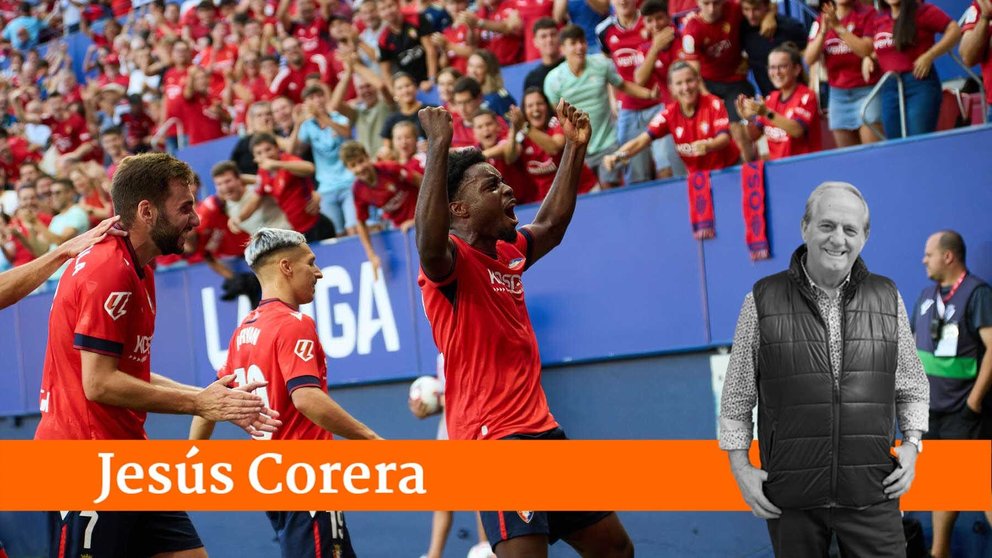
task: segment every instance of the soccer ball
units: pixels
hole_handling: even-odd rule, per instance
[[[481,542],[471,548],[468,553],[466,558],[494,558],[495,556],[489,544]]]
[[[433,414],[440,410],[440,399],[442,392],[442,387],[440,382],[435,376],[421,376],[414,381],[410,387],[409,398],[415,401],[420,401],[424,403],[429,413]]]

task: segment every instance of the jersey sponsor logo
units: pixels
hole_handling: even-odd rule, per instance
[[[830,55],[841,55],[851,53],[853,52],[850,48],[842,39],[832,37],[825,42],[825,51]]]
[[[764,133],[768,140],[768,141],[779,142],[785,142],[789,141],[789,137],[787,133],[782,129],[774,126],[766,126],[764,129]]]
[[[526,164],[526,169],[529,175],[541,175],[550,174],[556,172],[557,166],[553,160],[549,158],[545,161],[530,160]]]
[[[644,63],[644,55],[639,50],[631,48],[622,48],[616,50],[613,55],[614,62],[618,68],[636,67]]]
[[[104,307],[105,310],[111,318],[115,321],[127,313],[127,309],[126,307],[132,293],[130,292],[119,292],[111,292],[105,302]]]
[[[880,32],[875,34],[873,41],[873,45],[876,50],[893,48],[894,46],[893,34],[890,32]]]
[[[314,341],[306,339],[301,339],[296,342],[294,349],[294,354],[299,357],[303,362],[308,362],[314,358]]]
[[[492,287],[494,292],[505,292],[516,295],[523,293],[521,274],[505,274],[489,269],[488,271]]]
[[[150,351],[150,347],[152,339],[152,336],[148,336],[138,335],[136,338],[135,346],[132,352],[144,355],[148,355]]]
[[[534,516],[534,511],[518,511],[517,514],[518,516],[524,523],[529,524],[532,520]]]
[[[254,327],[246,327],[239,330],[236,340],[236,346],[239,350],[242,344],[246,344],[257,345],[261,330]]]

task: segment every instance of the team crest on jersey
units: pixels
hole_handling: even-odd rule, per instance
[[[619,42],[619,38],[615,35],[614,35],[610,37],[610,42],[613,43],[617,43]]]
[[[314,358],[314,344],[312,340],[304,339],[300,339],[296,343],[293,353],[306,363]]]
[[[510,261],[508,265],[509,269],[516,269],[520,267],[523,263],[524,262],[524,258],[515,258]]]
[[[701,122],[700,125],[700,130],[703,135],[707,134],[709,130],[709,123],[707,122]]]
[[[104,308],[110,317],[115,321],[127,313],[126,307],[132,292],[112,292],[105,301]]]
[[[534,511],[518,511],[517,513],[520,518],[524,523],[529,524],[532,520],[534,516]]]
[[[677,126],[675,132],[676,132],[676,136],[680,138],[682,137],[684,132],[684,128],[681,126]]]

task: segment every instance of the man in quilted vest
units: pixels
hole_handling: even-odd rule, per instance
[[[766,519],[776,556],[826,556],[832,535],[836,535],[844,556],[904,558],[906,551],[898,498],[909,489],[928,422],[929,386],[915,347],[904,304],[891,279],[870,273],[859,255],[870,233],[870,212],[861,193],[849,183],[829,182],[819,185],[808,198],[801,226],[804,244],[795,251],[788,270],[759,280],[745,298],[739,318],[721,402],[720,447],[728,452],[732,470],[744,498],[756,516]],[[747,457],[753,431],[752,411],[757,404],[760,466],[754,468]],[[902,431],[903,443],[893,449],[896,423]]]

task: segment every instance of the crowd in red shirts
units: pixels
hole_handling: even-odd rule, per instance
[[[614,150],[601,159],[606,168],[621,167],[650,146],[654,157],[637,162],[649,172],[625,174],[627,182],[720,168],[760,157],[774,159],[818,151],[823,137],[840,146],[876,141],[882,127],[890,138],[898,136],[888,91],[868,111],[868,126],[852,116],[883,72],[897,72],[905,86],[910,135],[934,130],[941,86],[932,61],[958,45],[966,61],[982,64],[985,79],[992,78],[989,33],[992,3],[975,0],[965,16],[963,30],[940,9],[917,0],[883,0],[880,11],[857,0],[825,1],[811,30],[780,14],[767,0],[697,0],[695,6],[683,2],[612,0],[609,12],[580,13],[560,0],[360,0],[235,0],[43,2],[27,4],[0,0],[0,38],[0,184],[4,188],[0,240],[5,258],[20,264],[56,244],[66,221],[78,221],[78,213],[52,201],[52,184],[63,179],[75,194],[74,204],[91,223],[111,213],[110,180],[119,161],[130,154],[150,150],[174,150],[235,134],[242,135],[224,174],[239,182],[201,202],[204,229],[186,259],[238,256],[244,238],[259,226],[286,223],[315,239],[360,232],[394,226],[396,195],[379,192],[376,172],[365,169],[357,180],[340,156],[343,142],[355,138],[373,163],[383,177],[400,167],[403,196],[420,183],[424,144],[415,113],[427,99],[438,99],[453,112],[458,146],[477,146],[513,185],[521,202],[538,202],[548,192],[561,147],[560,131],[542,87],[546,75],[564,61],[556,30],[573,21],[612,62],[620,80],[650,90],[623,88],[583,110],[616,109],[621,119]],[[78,30],[93,41],[83,60],[72,61],[56,37],[42,56],[35,47],[63,31]],[[526,91],[506,91],[500,68],[524,62],[533,64]],[[583,174],[583,191],[619,184],[590,171]],[[808,82],[806,75],[825,77],[823,86]],[[761,72],[756,91],[747,71]],[[73,62],[88,76],[77,80]]]

